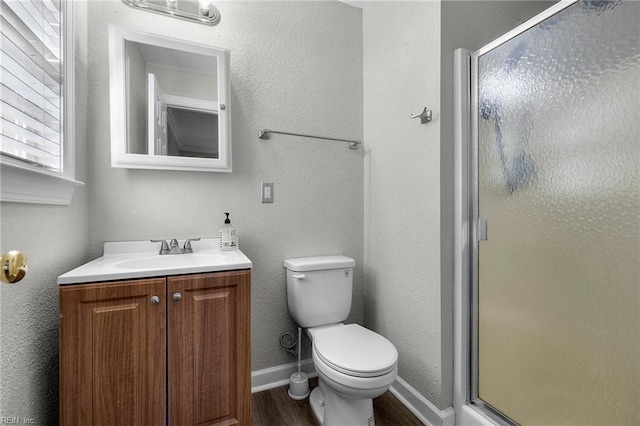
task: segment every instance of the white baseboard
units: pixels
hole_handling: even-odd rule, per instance
[[[455,410],[451,407],[444,410],[439,409],[401,378],[397,377],[390,390],[395,397],[404,405],[423,423],[430,426],[455,426]],[[289,385],[290,375],[297,371],[297,362],[288,364],[284,364],[252,372],[252,393],[260,392],[278,387]],[[317,373],[314,368],[312,359],[306,359],[301,362],[301,370],[309,375],[309,377],[316,377]]]
[[[288,364],[284,364],[252,372],[252,393],[259,392],[282,386],[288,385],[291,374],[297,372],[297,362]],[[309,375],[309,377],[316,377],[317,374],[313,365],[312,359],[306,359],[301,361],[301,370]]]
[[[419,393],[399,376],[398,376],[395,381],[390,390],[395,397],[404,405],[423,423],[430,426],[455,426],[455,412],[453,407],[449,407],[444,410],[441,410]]]

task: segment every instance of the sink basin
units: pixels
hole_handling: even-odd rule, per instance
[[[145,270],[149,269],[154,270],[170,268],[195,266],[205,266],[209,264],[223,260],[224,254],[216,254],[212,253],[206,254],[198,254],[193,253],[189,254],[159,255],[152,257],[147,257],[124,260],[113,263],[113,267],[121,269],[126,269]]]
[[[147,241],[111,242],[105,243],[103,256],[66,273],[58,277],[58,284],[67,284],[110,281],[134,278],[156,277],[244,269],[249,269],[253,266],[251,262],[240,250],[230,251],[219,251],[219,239],[204,239],[192,242],[194,253],[182,254],[159,255],[160,244]]]

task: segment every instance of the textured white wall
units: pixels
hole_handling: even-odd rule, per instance
[[[252,349],[254,370],[294,361],[279,345],[281,332],[296,330],[287,310],[283,262],[284,258],[322,254],[342,254],[356,258],[354,300],[350,321],[362,322],[363,208],[363,150],[350,150],[342,143],[275,135],[268,141],[258,140],[258,128],[265,128],[362,140],[362,31],[360,10],[338,2],[223,2],[218,4],[223,19],[217,26],[211,27],[133,9],[118,0],[89,2],[89,92],[88,122],[90,177],[90,254],[99,257],[104,241],[160,238],[215,237],[224,219],[223,212],[230,212],[232,223],[239,229],[239,246],[254,263],[252,282]],[[114,169],[110,167],[107,23],[111,23],[231,49],[233,173],[213,173]],[[260,182],[275,182],[275,204],[260,204]]]
[[[23,280],[13,285],[0,284],[0,417],[25,417],[34,420],[36,424],[58,424],[58,296],[56,277],[87,260],[88,225],[87,187],[77,188],[70,206],[54,206],[7,203],[0,203],[0,251],[21,250],[28,256],[28,272]],[[78,2],[76,6],[76,90],[76,179],[87,182],[86,103],[86,9],[84,3]]]
[[[449,366],[443,371],[441,330],[440,287],[440,149],[439,143],[440,65],[440,2],[369,2],[363,9],[364,51],[365,208],[365,325],[382,334],[395,344],[399,352],[399,375],[438,407],[445,408],[451,405],[450,391],[443,394],[442,388],[449,389],[452,373]],[[409,118],[409,114],[419,112],[425,105],[434,110],[433,122],[426,124]]]

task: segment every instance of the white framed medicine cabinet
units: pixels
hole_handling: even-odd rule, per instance
[[[111,166],[119,168],[231,172],[231,140],[230,111],[229,50],[134,30],[109,24],[109,68],[111,136]]]

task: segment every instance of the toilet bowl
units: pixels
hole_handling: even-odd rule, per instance
[[[397,376],[397,351],[391,342],[376,333],[356,324],[337,324],[308,330],[313,346],[313,362],[317,372],[320,384],[310,395],[310,404],[315,416],[321,424],[326,426],[339,425],[374,425],[372,398],[378,397],[387,391]]]
[[[318,386],[310,394],[310,405],[317,420],[323,426],[364,425],[369,426],[375,425],[372,399],[381,395],[389,389],[397,376],[398,353],[394,345],[384,337],[359,325],[342,323],[350,313],[354,260],[344,256],[316,256],[316,257],[288,259],[283,263],[287,271],[287,295],[289,311],[300,327],[304,327],[312,342],[312,359],[318,375]]]

